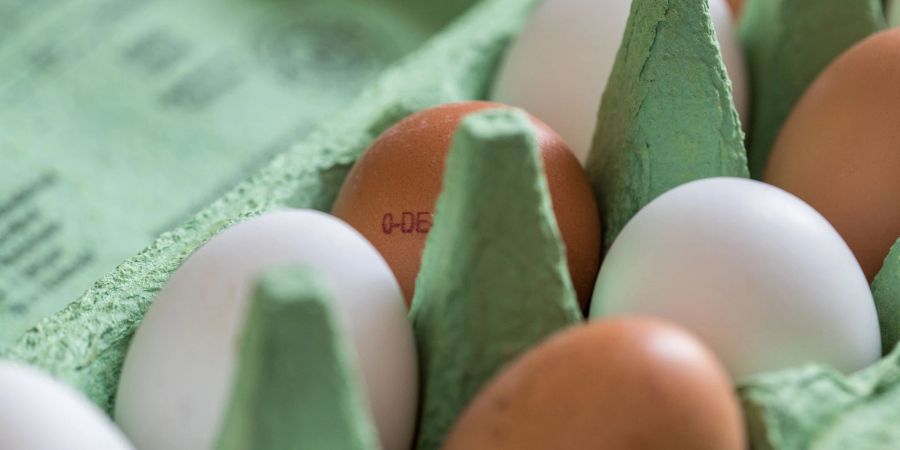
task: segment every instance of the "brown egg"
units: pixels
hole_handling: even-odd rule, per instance
[[[744,6],[745,0],[728,0],[728,3],[732,11],[735,18],[738,19],[740,18],[742,10]]]
[[[891,247],[900,236],[900,28],[877,34],[856,45],[833,62],[810,87],[791,113],[773,147],[764,180],[797,195],[815,208],[829,220],[849,245],[870,281],[878,273]]]
[[[559,333],[515,361],[481,391],[462,415],[445,442],[443,450],[546,449],[636,450],[653,449],[680,450],[744,450],[746,443],[739,403],[727,374],[708,349],[682,329],[656,319],[624,318],[589,323]]]
[[[359,159],[349,174],[338,196],[332,212],[358,230],[380,251],[396,275],[409,305],[412,299],[427,233],[430,229],[436,201],[442,188],[443,173],[453,134],[462,118],[473,112],[490,108],[504,108],[509,106],[494,103],[473,101],[448,104],[428,109],[409,116],[383,133]],[[539,120],[532,118],[541,151],[554,211],[567,254],[567,260],[574,287],[583,308],[588,304],[599,267],[600,225],[597,207],[584,171],[560,136]]]

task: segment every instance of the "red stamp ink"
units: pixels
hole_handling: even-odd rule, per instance
[[[427,234],[430,230],[433,224],[432,219],[433,213],[420,211],[418,212],[404,211],[397,215],[390,213],[385,213],[382,218],[382,230],[384,234],[390,235],[397,231],[403,234]]]
[[[431,230],[432,224],[432,212],[416,212],[416,232],[421,233],[426,233]]]

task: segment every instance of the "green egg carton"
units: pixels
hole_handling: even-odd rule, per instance
[[[634,0],[626,35],[598,115],[598,130],[586,170],[598,195],[607,246],[639,208],[667,190],[691,180],[715,176],[747,177],[757,173],[779,126],[804,90],[832,59],[858,41],[884,27],[884,14],[877,0],[748,0],[741,28],[754,92],[752,132],[748,154],[706,5],[700,0]],[[418,345],[421,379],[421,414],[416,449],[436,449],[464,406],[499,368],[551,333],[581,321],[530,123],[520,110],[492,110],[466,117],[454,139],[434,226],[430,232],[410,314]],[[160,235],[149,247],[123,262],[64,309],[38,322],[2,355],[40,367],[83,392],[108,413],[112,410],[118,377],[130,339],[159,289],[185,258],[218,232],[240,220],[282,208],[309,208],[328,211],[352,163],[382,131],[410,113],[442,103],[486,98],[506,47],[524,25],[538,0],[481,0],[417,49],[392,65],[353,102],[182,225]],[[333,349],[318,355],[323,379],[354,379],[342,340],[332,336],[326,291],[314,274],[287,268],[264,275],[255,293],[240,352],[241,366],[219,443],[219,448],[377,448],[372,428],[353,383],[328,385],[340,409],[311,393],[336,431],[334,436],[297,435],[314,427],[281,427],[275,417],[317,421],[274,392],[290,391],[290,376],[260,382],[266,373],[275,373],[271,339],[318,334]],[[844,376],[826,367],[810,366],[752,377],[739,385],[753,449],[883,449],[900,442],[900,350],[860,373]],[[887,350],[900,336],[900,249],[898,241],[873,287]],[[282,333],[267,330],[290,330],[285,318],[321,323],[321,327]]]

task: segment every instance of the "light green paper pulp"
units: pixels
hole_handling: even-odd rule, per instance
[[[437,37],[389,70],[341,113],[316,128],[306,139],[276,157],[255,175],[212,203],[183,225],[163,234],[149,247],[120,265],[59,313],[42,320],[4,352],[3,356],[38,366],[78,389],[103,408],[110,412],[121,365],[131,336],[156,293],[185,258],[212,236],[241,218],[284,207],[329,210],[342,181],[355,159],[381,131],[411,112],[440,103],[483,97],[491,82],[492,74],[506,45],[522,26],[535,3],[530,0],[486,0],[465,14]]]
[[[898,240],[887,257],[881,270],[875,279],[872,286],[873,294],[878,314],[882,340],[882,348],[886,353],[891,351],[900,339],[900,240]]]
[[[41,321],[1,355],[40,366],[87,394],[96,403],[110,411],[122,361],[132,333],[160,287],[184,259],[210,237],[241,218],[287,206],[328,210],[352,162],[376,135],[407,113],[442,102],[483,97],[503,49],[525,20],[536,0],[486,0],[439,36],[386,72],[361,97],[339,113],[327,112],[330,119],[290,149],[282,152],[246,181],[211,203],[186,223],[161,236],[150,247],[121,264],[61,312]],[[609,84],[617,87],[615,108],[604,105],[619,133],[616,142],[647,144],[622,153],[619,167],[605,169],[616,181],[595,181],[619,186],[618,198],[624,201],[623,211],[633,211],[652,197],[640,188],[640,181],[656,186],[658,181],[684,171],[659,156],[665,148],[675,148],[672,159],[689,157],[682,153],[697,141],[713,155],[709,142],[717,140],[720,157],[691,162],[688,172],[739,160],[734,143],[741,141],[721,65],[706,44],[712,33],[701,7],[682,1],[640,0],[645,29],[630,31],[619,57],[620,71],[632,70],[634,83],[625,74]],[[772,449],[783,450],[852,448],[865,450],[883,448],[898,434],[896,412],[900,359],[896,353],[874,367],[847,379],[825,368],[805,368],[761,376],[745,384],[741,391],[751,415],[751,434],[756,450]],[[804,71],[805,55],[794,61],[779,46],[780,21],[764,24],[777,10],[762,9],[763,0],[750,0],[751,19],[743,26],[744,41],[750,40],[753,72],[792,73],[781,65],[795,64]],[[466,401],[503,361],[471,354],[473,367],[482,368],[472,378],[457,371],[435,379],[437,397],[465,394]],[[428,338],[422,338],[424,325],[417,330],[421,340],[448,353],[436,353],[453,361],[458,355],[448,350],[455,337],[441,337],[443,313],[452,319],[449,302],[412,312],[435,324]],[[522,279],[551,275],[557,283],[565,261],[549,249],[544,256],[531,256],[507,268],[518,270]],[[880,311],[899,297],[897,247],[873,286]],[[458,399],[445,405],[433,401],[427,413],[443,419],[433,424],[426,420],[433,449],[464,403]],[[572,288],[556,286],[558,327],[577,321]],[[845,10],[861,3],[835,0],[772,0],[774,5],[810,3],[812,8]],[[541,319],[516,324],[533,333],[532,342],[519,342],[524,349],[553,328]],[[505,321],[530,309],[522,305],[495,322],[512,327]],[[483,328],[468,328],[469,342],[482,342]],[[437,283],[444,274],[430,270],[421,283]],[[10,136],[0,132],[0,153],[10,150]],[[545,226],[550,222],[522,220],[515,226]],[[783,80],[769,81],[767,98],[779,100],[771,88]],[[818,52],[793,42],[793,51]],[[845,25],[841,21],[822,27],[834,31]],[[552,215],[542,206],[541,220],[552,221]],[[242,410],[235,405],[228,420],[235,420]],[[797,10],[791,10],[794,22],[803,19]],[[0,40],[0,68],[2,61],[5,42]],[[516,335],[522,330],[495,330]],[[0,34],[9,33],[10,27],[0,26]],[[534,298],[534,291],[515,298]],[[236,180],[248,169],[235,170]],[[240,428],[225,433],[250,433]],[[0,15],[0,22],[13,16]],[[813,18],[804,26],[813,27]]]
[[[750,71],[753,116],[749,141],[749,165],[753,178],[761,178],[772,146],[785,120],[808,87],[835,58],[864,38],[884,28],[885,22],[881,0],[750,0],[745,7],[741,25],[741,39],[744,45]]]
[[[716,41],[706,2],[691,0],[635,0],[622,44],[600,107],[594,141],[587,167],[600,207],[605,230],[604,245],[607,249],[630,218],[642,207],[669,189],[696,179],[718,176],[746,177],[748,173],[742,133],[731,95],[731,89]]]
[[[502,366],[553,332],[580,321],[581,315],[571,282],[531,123],[524,113],[514,110],[493,110],[471,115],[464,119],[454,138],[444,177],[444,189],[437,203],[435,223],[429,234],[411,311],[418,348],[423,396],[417,450],[436,450],[469,401]]]
[[[888,11],[887,9],[889,24],[892,26],[900,26],[900,4],[895,0],[891,1],[888,1]]]
[[[330,294],[320,275],[304,267],[289,267],[270,270],[261,276],[255,287],[241,341],[236,379],[228,409],[222,424],[216,448],[220,450],[295,450],[314,449],[375,450],[379,448],[376,432],[361,388],[362,384],[348,341],[343,335],[330,303]]]
[[[413,50],[473,0],[416,2],[415,13],[404,0],[314,0],[292,1],[227,0],[62,0],[56,1],[6,0],[0,8],[0,318],[0,350],[8,347],[37,321],[59,311],[119,263],[151,243],[161,233],[181,224],[310,132],[317,123],[340,112],[390,64]]]
[[[827,367],[811,366],[758,376],[745,381],[740,390],[750,427],[751,442],[755,450],[875,450],[894,449],[900,436],[900,350],[896,350],[878,364],[850,376],[844,376]]]

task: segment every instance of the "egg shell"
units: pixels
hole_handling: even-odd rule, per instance
[[[559,449],[632,450],[647,449],[690,450],[741,450],[746,447],[739,404],[727,374],[711,353],[695,338],[676,326],[657,320],[637,318],[597,321],[560,332],[512,363],[479,394],[459,420],[446,442],[444,450],[514,449],[518,450]]]
[[[731,8],[732,13],[735,17],[735,21],[738,21],[738,19],[741,15],[744,6],[745,0],[728,0],[729,7]]]
[[[900,30],[896,29],[876,34],[853,47],[832,63],[809,88],[787,120],[773,148],[763,179],[798,196],[822,213],[846,240],[870,281],[877,275],[891,247],[900,236],[900,83]]]
[[[12,450],[92,450],[96,449],[111,450],[129,450],[134,448],[106,415],[75,390],[55,380],[48,375],[34,368],[16,363],[0,361],[0,448]]]
[[[680,324],[704,340],[718,355],[732,375],[738,379],[761,372],[777,370],[813,362],[830,365],[846,373],[863,368],[880,358],[879,328],[871,292],[860,267],[844,241],[820,214],[793,195],[761,182],[732,178],[714,178],[692,182],[671,190],[646,206],[628,223],[608,252],[598,278],[591,310],[592,317],[639,314],[661,317]]]
[[[523,108],[542,119],[568,142],[579,161],[584,165],[590,152],[597,119],[597,112],[626,30],[626,25],[632,6],[631,0],[546,0],[541,2],[530,21],[510,48],[493,86],[492,100]],[[746,123],[748,116],[748,97],[744,57],[737,36],[732,14],[725,0],[710,0],[709,9],[721,50],[723,60],[733,87],[732,96],[742,123]]]
[[[408,304],[412,299],[428,231],[433,223],[432,213],[442,188],[446,161],[454,134],[461,120],[473,112],[509,106],[488,102],[472,101],[446,104],[420,111],[402,120],[383,133],[358,160],[347,177],[334,204],[332,212],[358,230],[375,245],[388,262],[400,281]],[[600,259],[600,222],[594,197],[585,173],[559,135],[537,119],[531,117],[541,154],[558,227],[565,245],[568,265],[579,301],[585,310],[590,298]]]
[[[247,313],[248,294],[257,276],[265,269],[301,263],[319,271],[333,294],[336,313],[347,334],[365,384],[368,401],[384,450],[409,449],[414,432],[418,390],[415,346],[399,286],[384,260],[362,236],[342,221],[323,213],[309,210],[290,210],[270,213],[236,225],[220,233],[198,250],[174,273],[151,306],[136,333],[124,363],[116,401],[115,418],[129,437],[142,449],[211,449],[230,397],[240,336]]]

